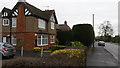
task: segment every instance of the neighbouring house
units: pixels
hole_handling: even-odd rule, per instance
[[[17,50],[21,49],[21,47],[25,48],[23,49],[28,51],[31,50],[35,47],[45,47],[43,48],[49,47],[55,45],[56,45],[56,24],[58,24],[55,12],[55,10],[44,10],[44,11],[39,9],[32,5],[28,3],[24,0],[19,0],[15,6],[14,5],[13,9],[9,9],[4,7],[1,13],[2,13],[2,42],[7,42],[12,44],[17,47],[16,48]]]
[[[67,21],[65,21],[64,24],[57,24],[56,28],[57,30],[57,32],[62,31],[68,31],[72,29],[68,26]]]

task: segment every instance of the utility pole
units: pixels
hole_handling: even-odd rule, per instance
[[[93,15],[93,31],[94,29],[94,13]],[[94,41],[93,43],[93,49],[94,47]]]

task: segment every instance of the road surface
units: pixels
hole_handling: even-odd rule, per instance
[[[106,46],[104,48],[111,53],[118,62],[120,62],[120,59],[119,61],[120,57],[120,45],[119,44],[111,43],[105,43]]]
[[[96,47],[92,50],[91,55],[90,53],[87,57],[87,66],[115,66],[118,67],[118,61],[112,56],[110,52],[107,51],[104,47],[105,46],[98,46],[96,41],[95,46]],[[114,68],[115,68],[116,67],[114,67]]]

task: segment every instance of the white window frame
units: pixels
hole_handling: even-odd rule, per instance
[[[16,37],[12,36],[12,44],[15,45],[16,45],[17,42],[15,42],[14,44],[13,40],[16,40],[17,41],[16,36],[14,36]]]
[[[3,37],[2,42],[6,43],[7,41],[7,37]]]
[[[9,20],[10,19],[3,19],[3,26],[9,26]],[[7,20],[8,22],[8,24],[5,24],[5,20]]]
[[[40,19],[38,19],[38,28],[40,28],[45,29],[46,27],[46,22],[44,20]]]
[[[17,23],[17,22],[16,18],[12,18],[12,27],[16,27]],[[14,22],[15,25],[13,25]]]
[[[55,29],[55,23],[53,22],[51,22],[51,29]]]
[[[55,43],[55,36],[51,35],[50,38],[50,43]]]
[[[37,46],[43,46],[48,45],[48,35],[41,35],[38,37],[37,35]],[[47,39],[45,40],[47,40],[47,43],[45,44],[44,45],[43,40]],[[42,40],[41,41],[40,40],[41,44],[38,43],[39,40],[38,39]],[[43,38],[43,36],[46,36],[46,38]],[[39,39],[39,37],[40,37],[40,38]]]

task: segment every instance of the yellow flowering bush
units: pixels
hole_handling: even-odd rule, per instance
[[[84,49],[60,49],[62,50],[57,50],[51,53],[51,56],[58,55],[62,55],[60,54],[65,55],[68,57],[72,59],[73,58],[77,58],[79,61],[81,66],[85,66],[85,62],[86,62],[85,58],[86,60],[85,51]]]
[[[42,50],[41,49],[40,47],[35,47],[33,48],[34,52],[38,52]]]
[[[73,58],[71,57],[75,57],[79,58],[81,56],[78,56],[84,53],[84,50],[83,49],[79,50],[81,49],[63,49],[61,50],[57,50],[53,52],[52,52],[51,56],[52,55],[63,53],[67,55],[68,57]]]

